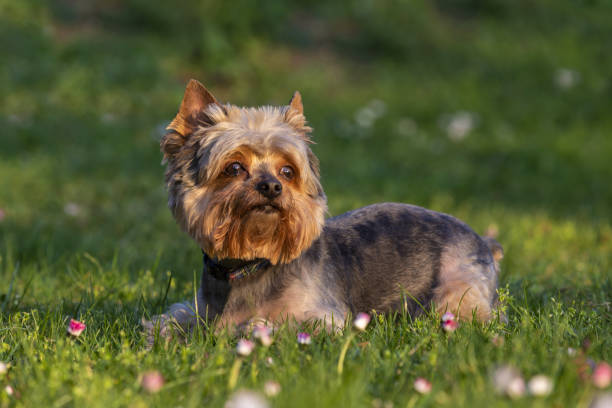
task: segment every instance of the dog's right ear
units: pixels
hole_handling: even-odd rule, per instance
[[[165,135],[161,141],[161,148],[165,158],[172,156],[178,152],[185,142],[187,138],[195,129],[197,125],[197,115],[208,106],[211,104],[218,104],[216,99],[198,80],[192,79],[187,84],[183,99],[180,106],[179,111],[173,120],[166,128],[169,132]]]

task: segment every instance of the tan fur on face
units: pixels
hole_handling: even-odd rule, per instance
[[[295,96],[290,106],[278,107],[242,108],[231,105],[221,105],[207,92],[207,98],[196,98],[188,92],[199,92],[198,87],[189,86],[178,116],[188,119],[181,119],[180,133],[173,127],[161,142],[167,163],[166,179],[169,192],[169,205],[179,223],[201,246],[211,256],[221,259],[226,258],[249,259],[264,258],[275,264],[289,262],[299,256],[319,235],[323,226],[326,201],[319,180],[318,162],[308,146],[310,128],[305,124],[305,120]],[[269,203],[254,187],[263,174],[272,174],[283,184],[282,194],[272,202],[278,210],[269,214],[253,209]],[[227,166],[236,161],[242,162],[249,176],[232,178],[223,173]],[[285,164],[291,166],[296,174],[292,180],[286,180],[278,173]],[[210,102],[202,110],[200,102],[192,112],[188,101],[205,99]]]

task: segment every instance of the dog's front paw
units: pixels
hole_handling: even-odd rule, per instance
[[[168,341],[172,339],[184,340],[196,322],[196,315],[193,309],[193,305],[189,303],[177,303],[172,305],[166,313],[154,316],[150,321],[143,317],[141,324],[145,332],[147,347],[150,349],[154,344],[156,338]]]

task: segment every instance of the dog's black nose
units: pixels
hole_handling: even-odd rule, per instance
[[[281,194],[282,190],[282,184],[275,177],[271,176],[267,176],[257,183],[256,188],[257,191],[267,198],[272,199],[277,197]]]

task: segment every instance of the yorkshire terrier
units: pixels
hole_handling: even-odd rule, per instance
[[[361,312],[405,312],[414,316],[424,311],[453,312],[460,318],[487,321],[493,317],[497,299],[496,288],[502,249],[494,239],[480,237],[466,224],[448,215],[407,204],[389,203],[374,204],[325,220],[326,198],[321,185],[318,160],[309,147],[311,129],[306,123],[300,94],[296,91],[288,106],[247,108],[221,103],[198,81],[190,80],[178,112],[160,143],[166,164],[166,182],[169,194],[168,204],[178,223],[202,248],[204,263],[201,285],[194,302],[174,304],[167,313],[144,323],[150,334],[156,329],[168,336],[170,327],[188,330],[199,321],[208,321],[216,327],[234,328],[257,320],[302,322],[321,319],[327,327],[343,327],[346,317]]]

